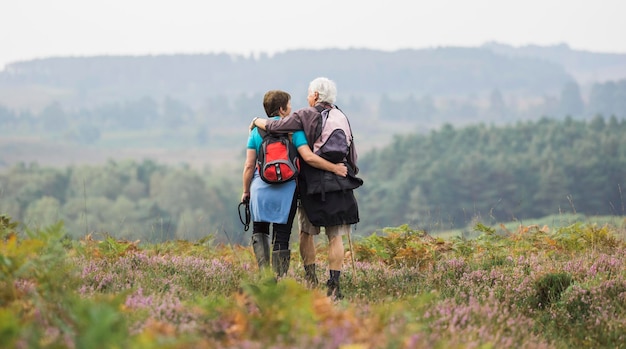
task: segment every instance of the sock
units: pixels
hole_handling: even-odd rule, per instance
[[[330,280],[336,281],[338,284],[339,280],[341,271],[335,270],[330,270]]]

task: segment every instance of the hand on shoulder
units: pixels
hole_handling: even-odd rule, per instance
[[[259,117],[254,117],[252,120],[251,125],[250,123],[249,130],[251,131],[256,127],[255,122]]]

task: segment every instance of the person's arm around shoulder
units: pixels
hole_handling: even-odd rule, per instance
[[[282,133],[294,132],[303,129],[303,127],[299,112],[297,111],[286,117],[279,119],[270,119],[255,117],[252,121],[250,125],[250,129],[253,129],[255,127],[265,130],[269,132]]]

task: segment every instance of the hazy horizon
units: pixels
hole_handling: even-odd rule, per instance
[[[0,16],[0,31],[6,33],[0,42],[0,71],[7,63],[54,57],[116,55],[205,54],[209,53],[250,54],[273,54],[297,49],[360,48],[389,51],[453,46],[474,47],[490,42],[496,42],[517,47],[532,45],[546,46],[564,44],[575,50],[612,53],[626,53],[626,41],[622,38],[626,30],[626,23],[622,17],[626,10],[626,2],[618,0],[576,1],[553,0],[545,1],[505,2],[448,0],[415,4],[398,0],[373,3],[365,3],[349,0],[338,2],[321,0],[313,4],[295,3],[284,0],[275,0],[271,4],[245,0],[224,2],[217,8],[209,4],[186,0],[175,2],[138,0],[131,2],[116,0],[96,3],[68,0],[49,2],[37,0],[4,3]]]

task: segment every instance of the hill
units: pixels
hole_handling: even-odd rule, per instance
[[[564,83],[577,77],[585,77],[580,83],[605,82],[609,71],[612,79],[626,78],[626,54],[609,54],[575,51],[565,46],[512,48],[504,45],[487,44],[481,47],[469,48],[447,47],[389,52],[359,49],[297,50],[273,55],[249,56],[218,54],[135,56],[56,57],[9,64],[0,75],[0,104],[19,109],[34,108],[33,104],[57,101],[69,107],[92,107],[101,103],[119,100],[129,100],[148,96],[158,100],[169,96],[197,108],[208,98],[219,96],[231,98],[259,93],[272,88],[282,88],[300,96],[305,93],[307,83],[315,76],[325,75],[339,81],[342,98],[376,96],[383,94],[402,95],[464,96],[485,94],[498,87],[502,92],[537,96],[548,93],[558,93]]]
[[[607,54],[572,50],[565,45],[546,47],[533,46],[516,48],[492,43],[477,47],[445,47],[389,52],[360,49],[295,50],[273,55],[249,56],[218,54],[135,56],[55,57],[9,64],[0,74],[0,166],[9,166],[21,161],[57,166],[104,161],[109,158],[121,158],[165,160],[170,163],[188,163],[198,167],[227,163],[238,164],[243,134],[252,116],[262,114],[261,99],[265,90],[278,88],[291,92],[294,109],[304,106],[307,83],[316,76],[325,75],[337,81],[339,89],[338,103],[350,116],[362,153],[391,142],[395,134],[436,130],[446,123],[460,126],[479,123],[502,124],[538,119],[542,117],[589,119],[596,115],[626,117],[626,103],[623,94],[626,89],[626,54]]]
[[[492,42],[481,46],[490,50],[495,53],[511,57],[528,57],[546,60],[557,64],[563,67],[567,72],[573,76],[578,83],[584,86],[598,82],[602,82],[622,79],[626,77],[626,55],[617,53],[602,53],[574,50],[565,44],[544,47],[535,45],[529,45],[517,48]]]

